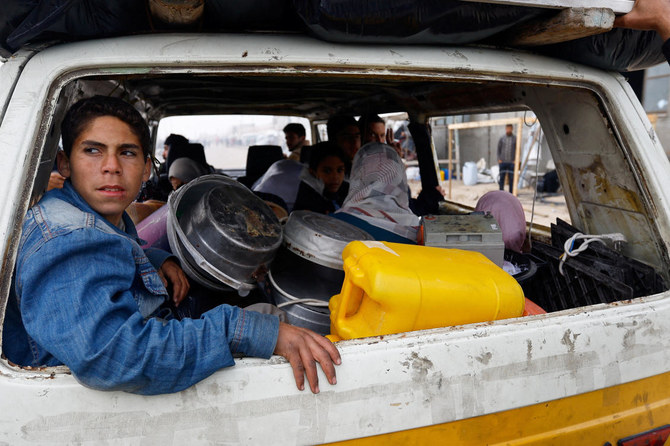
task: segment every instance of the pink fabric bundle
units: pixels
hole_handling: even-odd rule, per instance
[[[503,241],[506,248],[520,253],[526,236],[526,222],[524,210],[518,198],[506,191],[492,191],[483,195],[476,204],[475,211],[489,211],[496,220],[501,228],[502,232]]]

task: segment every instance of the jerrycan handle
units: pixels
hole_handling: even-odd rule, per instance
[[[352,267],[346,268],[347,274],[346,274],[341,293],[341,300],[336,317],[335,325],[340,335],[344,333],[340,330],[346,328],[347,312],[353,313],[353,310],[357,310],[360,306],[364,293],[363,289],[355,284],[355,278],[357,282],[364,277],[363,271],[357,266],[350,266]],[[346,259],[344,263],[348,263]]]

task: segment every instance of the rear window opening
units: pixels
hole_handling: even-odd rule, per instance
[[[518,262],[524,265],[518,278],[526,296],[548,312],[631,299],[667,290],[666,258],[653,217],[642,198],[647,191],[637,180],[622,147],[626,143],[619,134],[597,92],[571,86],[525,84],[500,81],[413,78],[322,75],[301,76],[299,80],[282,75],[207,76],[207,86],[215,85],[210,97],[196,96],[203,116],[181,116],[177,106],[180,92],[198,91],[198,76],[165,75],[152,77],[107,78],[102,82],[96,77],[78,79],[64,90],[93,92],[101,86],[118,85],[118,89],[138,93],[145,103],[149,122],[154,125],[155,152],[159,160],[164,139],[173,132],[204,145],[209,164],[234,178],[243,175],[249,145],[277,145],[287,152],[281,129],[289,122],[302,122],[312,143],[324,139],[327,117],[340,113],[358,116],[357,110],[376,110],[400,137],[405,122],[418,117],[431,127],[435,176],[447,197],[439,213],[456,215],[471,212],[479,198],[490,190],[497,190],[496,145],[506,130],[500,119],[520,123],[523,138],[519,161],[521,176],[517,191],[528,222],[533,221],[531,246]],[[627,243],[601,245],[596,241],[586,253],[566,262],[567,278],[556,272],[563,244],[576,231],[587,234],[622,233]],[[267,299],[273,288],[270,277],[245,297],[228,290],[214,292],[202,286],[200,292],[210,306],[225,302],[242,306]],[[32,198],[39,198],[55,153],[57,139],[49,137]],[[411,193],[416,196],[422,186],[418,167],[427,160],[404,156]],[[305,319],[329,314],[326,306],[303,307]],[[546,174],[554,171],[558,189],[546,184]],[[297,260],[282,254],[275,261],[290,266]],[[64,109],[74,98],[64,94],[58,107]],[[476,184],[466,184],[466,174],[471,174],[474,163]],[[170,92],[175,95],[151,96],[152,91]],[[403,114],[409,100],[413,108]],[[449,141],[451,137],[452,151],[449,165]],[[184,105],[184,113],[196,107]],[[170,114],[162,115],[160,110],[171,110]],[[489,120],[491,125],[474,125]]]
[[[505,123],[513,123],[513,134],[521,139],[518,163],[519,175],[514,177],[517,195],[523,206],[527,220],[547,227],[558,218],[570,223],[570,217],[553,158],[539,121],[531,111],[494,113],[448,116],[435,116],[430,118],[434,146],[439,165],[440,183],[444,190],[447,201],[474,208],[479,198],[487,192],[499,189],[500,172],[497,156],[497,147],[501,137],[505,134]],[[418,194],[420,187],[418,162],[408,162],[408,178],[414,194]],[[509,190],[509,176],[506,176],[504,190]],[[450,136],[452,153],[450,170],[449,141]]]
[[[216,169],[224,172],[244,170],[246,166],[246,157],[249,146],[260,145],[271,145],[280,146],[284,154],[290,153],[282,130],[288,123],[300,123],[305,128],[307,145],[313,140],[309,120],[303,117],[272,115],[200,115],[196,116],[172,116],[161,120],[158,127],[156,138],[156,158],[163,163],[163,143],[170,134],[179,134],[184,136],[192,142],[203,144],[208,163]]]

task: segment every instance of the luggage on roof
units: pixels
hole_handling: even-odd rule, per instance
[[[482,1],[440,0],[389,0],[381,2],[372,0],[252,0],[245,2],[234,2],[227,0],[150,0],[146,3],[133,0],[119,0],[112,2],[101,0],[5,0],[0,11],[0,56],[7,57],[25,43],[57,39],[78,40],[126,34],[160,32],[171,30],[191,32],[219,32],[249,30],[284,30],[308,32],[324,40],[347,43],[376,43],[457,45],[477,43],[511,46],[520,46],[516,38],[520,32],[535,35],[532,25],[545,29],[548,23],[555,27],[554,36],[563,34],[572,38],[563,18],[555,19],[561,12],[560,6],[550,9],[546,5],[559,5],[561,0],[486,0]],[[534,46],[534,51],[600,68],[621,71],[634,71],[664,62],[661,50],[662,41],[654,32],[615,29],[610,31],[560,43]],[[610,14],[599,23],[592,24],[596,33],[610,28],[613,14],[607,6],[617,12],[625,11],[628,0],[606,1],[585,2],[588,7],[599,7]],[[598,22],[598,10],[593,17],[588,17],[587,22]],[[183,7],[184,15],[174,13]],[[584,13],[578,12],[573,16],[580,17]],[[579,3],[573,0],[570,5]]]

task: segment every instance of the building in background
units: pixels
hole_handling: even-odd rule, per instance
[[[641,101],[644,108],[649,118],[666,153],[670,156],[670,119],[668,116],[668,104],[670,100],[670,65],[664,63],[645,70]]]

